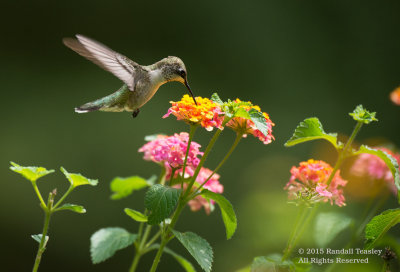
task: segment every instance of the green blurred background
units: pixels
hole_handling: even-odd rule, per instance
[[[139,117],[133,120],[129,113],[92,113],[79,115],[73,112],[74,107],[108,94],[121,87],[120,81],[64,46],[60,39],[79,33],[92,37],[141,64],[151,64],[168,55],[180,56],[187,66],[190,83],[195,94],[207,98],[216,90],[223,99],[238,97],[259,104],[275,123],[274,134],[276,141],[266,146],[252,136],[244,140],[220,172],[225,189],[224,195],[235,205],[239,228],[231,240],[225,241],[224,227],[218,210],[209,216],[202,211],[193,214],[187,208],[176,228],[181,231],[191,230],[206,238],[214,248],[214,271],[234,271],[250,263],[253,257],[282,251],[294,221],[297,208],[287,204],[283,188],[289,178],[290,167],[311,157],[335,162],[335,151],[324,143],[311,143],[287,149],[283,145],[298,123],[307,117],[318,116],[328,132],[351,133],[354,123],[348,114],[358,103],[377,113],[378,121],[362,129],[358,141],[373,138],[386,139],[399,146],[399,128],[400,108],[393,105],[388,98],[389,93],[400,84],[400,23],[399,18],[400,1],[279,1],[3,1],[1,24],[1,110],[0,173],[2,186],[0,204],[2,258],[0,271],[30,271],[38,245],[29,236],[41,232],[43,216],[30,184],[8,169],[10,159],[22,165],[38,165],[53,169],[63,166],[70,172],[78,172],[100,181],[97,187],[83,187],[73,193],[67,202],[85,205],[88,212],[84,215],[66,212],[52,217],[50,239],[40,271],[127,271],[134,253],[133,247],[119,252],[111,259],[98,265],[90,264],[89,238],[99,227],[120,226],[135,232],[139,226],[123,213],[123,208],[143,209],[144,191],[120,201],[110,201],[109,181],[116,176],[140,175],[146,178],[159,171],[155,164],[144,161],[137,151],[144,143],[144,135],[187,131],[188,127],[174,118],[162,119],[168,108],[170,100],[179,100],[186,91],[183,85],[173,83],[162,86],[153,99],[143,107]],[[214,168],[234,140],[234,132],[225,130],[207,162],[207,167]],[[69,183],[58,170],[38,183],[44,196],[54,188],[63,193]],[[358,220],[368,200],[347,195],[348,206],[340,209],[326,204],[324,210],[345,212]],[[159,271],[182,271],[173,259],[165,254]],[[382,262],[376,257],[377,266],[347,267],[353,271],[376,271]],[[147,271],[154,255],[149,254],[143,258],[139,271]],[[196,137],[197,142],[206,145],[211,133],[202,130]],[[333,245],[342,248],[349,236],[344,233]],[[185,256],[191,258],[175,240],[170,246]],[[313,247],[310,229],[301,245]],[[395,198],[391,197],[385,208],[396,207]]]

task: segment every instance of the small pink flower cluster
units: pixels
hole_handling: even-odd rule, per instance
[[[184,163],[184,160],[187,149],[189,137],[188,133],[182,132],[179,134],[175,134],[172,136],[158,135],[156,139],[151,141],[147,143],[139,149],[139,152],[144,152],[144,159],[147,160],[162,164],[167,163],[170,167],[177,168],[182,167]],[[198,157],[203,155],[203,152],[200,152],[199,149],[201,145],[197,143],[192,141],[190,147],[187,161],[187,165],[196,167],[199,164],[200,160]]]
[[[307,162],[301,162],[299,167],[292,167],[290,180],[285,187],[289,195],[289,199],[305,199],[314,202],[326,202],[330,200],[332,206],[333,200],[337,206],[344,206],[345,199],[343,195],[343,189],[338,187],[344,187],[347,183],[347,181],[342,179],[338,170],[335,174],[330,184],[327,184],[329,177],[333,170],[331,166],[323,161],[309,159]]]
[[[188,202],[188,204],[192,211],[199,211],[203,206],[208,215],[212,210],[212,205],[216,202],[212,200],[208,200],[201,196],[198,196]],[[222,184],[219,183],[220,176],[216,173],[205,183],[204,188],[215,193],[223,193],[224,188]],[[197,177],[196,178],[196,182],[192,189],[192,190],[198,188],[198,186],[205,182],[212,173],[210,169],[202,167]],[[195,171],[194,167],[187,167],[185,170],[185,179],[193,176]],[[175,172],[175,176],[182,175],[182,169],[180,169]],[[171,174],[171,169],[168,172],[167,179]],[[175,188],[180,188],[180,185],[176,185]]]
[[[390,170],[387,166],[384,161],[377,156],[371,154],[365,153],[361,153],[358,157],[354,163],[350,170],[355,176],[364,177],[368,177],[371,179],[384,180],[394,194],[397,194],[397,189],[394,183],[394,179]],[[400,154],[392,152],[390,149],[379,147],[375,149],[381,150],[385,152],[395,158],[400,165]]]

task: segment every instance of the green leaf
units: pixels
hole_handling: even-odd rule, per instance
[[[330,142],[337,149],[341,147],[337,143],[337,133],[326,133],[323,129],[322,125],[319,120],[315,117],[306,119],[297,126],[293,135],[285,144],[286,147],[294,146],[295,145],[304,142],[319,139],[324,139]]]
[[[365,231],[365,239],[366,237],[365,249],[369,249],[373,247],[375,243],[381,239],[388,230],[400,222],[400,208],[396,209],[390,209],[385,211],[379,215],[375,216],[366,226]]]
[[[31,235],[31,236],[34,240],[40,244],[42,238],[42,234],[37,234],[35,235]],[[49,236],[45,236],[44,246],[42,247],[46,247],[47,243],[49,239]]]
[[[358,155],[362,153],[366,153],[378,156],[380,158],[383,160],[390,170],[394,178],[394,182],[397,188],[399,201],[400,201],[400,175],[398,161],[389,154],[381,150],[371,148],[365,145],[362,145],[357,152],[354,153],[354,155]]]
[[[147,216],[139,212],[132,209],[126,208],[124,210],[126,214],[132,218],[134,220],[138,222],[147,222],[148,220]]]
[[[91,237],[91,244],[90,246],[91,256],[93,264],[96,264],[106,260],[114,255],[116,251],[127,247],[133,244],[137,237],[137,234],[132,234],[122,228],[116,227],[110,227],[101,229],[94,233]]]
[[[13,162],[10,162],[12,166],[9,166],[11,170],[20,174],[24,177],[32,182],[36,182],[36,180],[44,176],[54,172],[54,170],[47,170],[46,168],[42,167],[33,167],[31,166],[27,167],[21,166]]]
[[[176,237],[181,243],[189,252],[194,258],[202,268],[204,271],[209,272],[211,271],[213,256],[213,252],[211,247],[207,241],[196,234],[192,232],[187,232],[183,233],[173,230],[172,231]]]
[[[170,248],[165,247],[163,251],[169,254],[173,257],[174,257],[177,262],[184,268],[186,272],[196,272],[196,271],[192,264],[186,259],[180,255],[169,249]]]
[[[255,124],[256,128],[266,136],[268,135],[268,129],[266,120],[262,112],[259,111],[255,109],[250,109],[248,113],[249,113],[251,121]]]
[[[331,212],[321,213],[317,216],[315,224],[314,238],[316,243],[318,247],[325,247],[342,231],[348,227],[353,223],[353,220],[349,217],[343,214]]]
[[[205,189],[201,193],[205,198],[214,200],[219,206],[221,210],[221,214],[225,225],[227,239],[230,239],[233,235],[234,234],[237,227],[237,219],[232,205],[231,204],[224,196]]]
[[[138,176],[133,176],[125,178],[119,177],[117,177],[112,180],[110,184],[111,191],[113,192],[113,195],[111,195],[111,199],[117,200],[126,197],[130,195],[133,191],[142,189],[146,187],[150,186],[147,180]]]
[[[246,119],[251,120],[251,117],[249,113],[246,109],[239,107],[238,107],[236,111],[234,113],[233,117],[241,117]]]
[[[353,117],[353,119],[359,122],[363,122],[364,124],[368,124],[373,121],[377,121],[379,120],[375,118],[376,112],[370,112],[365,109],[364,109],[362,105],[358,105],[352,113],[349,113],[349,115]]]
[[[311,264],[305,263],[299,263],[296,261],[294,262],[290,260],[286,260],[282,262],[282,255],[278,254],[272,254],[268,256],[264,256],[256,257],[253,261],[251,268],[251,272],[271,272],[276,271],[305,272],[311,270]]]
[[[225,103],[222,101],[217,93],[213,93],[211,97],[211,100],[216,103],[221,105]]]
[[[68,210],[78,213],[86,213],[86,209],[82,206],[73,204],[65,204],[55,210],[57,211],[64,210]]]
[[[64,174],[74,188],[83,185],[88,185],[95,186],[98,184],[98,180],[90,179],[87,178],[78,173],[71,173],[67,172],[67,170],[62,167],[60,169]]]
[[[155,184],[146,192],[145,199],[145,207],[151,212],[148,218],[148,224],[152,225],[159,224],[163,220],[168,217],[175,207],[178,201],[181,190],[179,189],[173,188],[159,184]]]

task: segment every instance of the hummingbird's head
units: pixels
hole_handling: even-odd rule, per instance
[[[197,105],[197,103],[194,96],[188,83],[187,77],[187,73],[185,65],[181,59],[177,57],[171,56],[170,56],[160,61],[161,65],[160,66],[162,73],[167,81],[176,81],[181,83],[186,86],[196,105]]]

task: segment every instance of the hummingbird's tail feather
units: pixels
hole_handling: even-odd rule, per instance
[[[126,103],[129,97],[130,91],[125,83],[119,90],[109,95],[91,102],[89,102],[79,107],[75,107],[75,112],[80,113],[85,113],[100,110],[98,111],[120,112],[124,111]]]
[[[92,103],[88,103],[86,104],[85,104],[79,107],[76,107],[75,110],[76,113],[85,113],[98,110],[102,107],[91,107],[87,104],[91,104]]]

